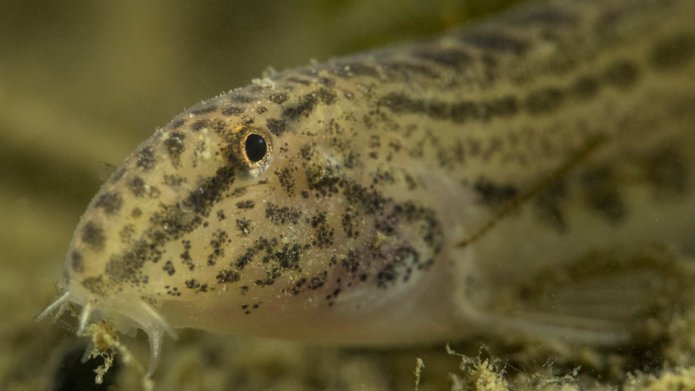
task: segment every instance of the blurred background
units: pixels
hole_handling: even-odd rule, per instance
[[[0,307],[4,319],[0,324],[0,390],[93,389],[91,368],[79,364],[85,341],[73,336],[70,325],[31,319],[55,297],[64,253],[80,214],[105,177],[107,165],[117,165],[143,140],[177,113],[201,100],[248,83],[270,67],[281,70],[348,53],[432,35],[505,8],[516,0],[269,0],[203,1],[181,0],[139,1],[135,0],[105,1],[74,0],[58,1],[1,0],[0,5]],[[377,356],[355,352],[331,352],[296,346],[193,334],[176,343],[167,340],[159,382],[182,389],[255,388],[265,386],[277,389],[380,389],[414,385],[415,354]],[[106,383],[127,384],[117,367]],[[221,352],[220,341],[235,341],[233,347]],[[205,377],[190,368],[212,367]],[[446,359],[455,371],[458,359]],[[320,373],[319,362],[332,370]],[[441,380],[449,381],[444,369]],[[200,345],[209,348],[201,354]]]

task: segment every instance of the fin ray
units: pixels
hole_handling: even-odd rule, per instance
[[[675,259],[672,254],[642,252],[634,256],[622,256],[610,251],[605,253],[594,253],[564,268],[540,273],[522,286],[513,288],[496,303],[492,305],[494,321],[506,331],[519,331],[533,335],[548,335],[563,339],[596,344],[614,344],[624,342],[627,338],[650,333],[648,319],[662,319],[665,315],[672,316],[679,303],[686,299],[685,292],[693,273],[693,266]]]

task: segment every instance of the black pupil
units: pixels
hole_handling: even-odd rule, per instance
[[[250,134],[245,141],[245,151],[248,158],[251,162],[257,162],[263,159],[267,152],[267,146],[265,141],[263,137],[257,134]]]

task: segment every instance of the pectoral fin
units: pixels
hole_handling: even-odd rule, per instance
[[[494,215],[489,219],[481,224],[479,228],[471,232],[469,236],[460,241],[457,245],[459,247],[465,247],[481,238],[492,229],[502,220],[517,210],[535,197],[552,187],[561,179],[565,177],[571,172],[579,167],[584,163],[609,139],[604,135],[597,135],[589,140],[586,145],[570,157],[554,170],[543,176],[530,186],[523,192],[512,198],[498,209]]]
[[[535,336],[559,338],[563,340],[603,345],[619,343],[634,338],[655,338],[664,330],[653,326],[669,321],[687,297],[688,283],[695,275],[692,264],[678,260],[661,246],[630,257],[621,256],[612,251],[591,254],[564,268],[540,273],[528,283],[509,291],[507,295],[501,295],[493,309],[495,322],[510,331],[520,331]]]

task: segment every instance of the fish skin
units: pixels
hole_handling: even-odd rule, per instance
[[[165,329],[186,327],[340,345],[397,345],[442,342],[484,331],[513,330],[516,320],[494,309],[504,287],[518,287],[548,268],[561,268],[587,252],[606,246],[656,240],[686,245],[692,224],[686,216],[694,210],[692,138],[688,131],[695,123],[695,82],[692,56],[695,51],[695,7],[691,1],[611,0],[563,1],[528,6],[425,42],[379,50],[280,73],[200,103],[178,115],[129,156],[97,193],[79,222],[66,257],[63,284],[65,300],[84,306],[83,323],[95,318],[144,329],[157,346]],[[249,135],[263,138],[267,148],[258,162],[246,148]],[[639,178],[626,185],[625,177]]]

